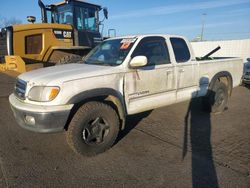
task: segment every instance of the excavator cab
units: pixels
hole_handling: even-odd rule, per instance
[[[73,26],[74,30],[74,41],[76,46],[89,46],[92,48],[101,42],[102,38],[99,29],[100,25],[102,21],[99,21],[99,12],[103,9],[105,19],[109,18],[108,17],[108,12],[106,8],[102,8],[101,6],[81,1],[77,0],[67,0],[63,2],[49,5],[45,6],[40,0],[38,2],[41,9],[42,19],[42,23],[49,23],[68,24]]]
[[[9,26],[0,30],[0,72],[13,71],[20,73],[44,67],[78,62],[93,48],[103,40],[100,30],[100,26],[104,20],[108,18],[108,10],[98,5],[78,0],[66,0],[62,2],[48,5],[43,4],[42,0],[38,0],[38,2],[41,12],[42,23],[35,23],[36,19],[34,16],[28,16],[26,20],[33,24],[22,24]],[[104,19],[100,21],[99,18],[99,14],[102,9],[104,13]]]

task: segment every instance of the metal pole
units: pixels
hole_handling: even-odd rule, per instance
[[[204,13],[202,15],[202,24],[201,35],[200,40],[203,41],[204,32],[205,24],[205,16],[208,14]]]

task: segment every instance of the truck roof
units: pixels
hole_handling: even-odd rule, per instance
[[[158,36],[167,38],[171,37],[186,38],[184,37],[179,35],[163,34],[144,34],[140,35],[128,35],[116,37],[110,38],[109,40],[115,39],[130,38],[138,38],[151,37]]]

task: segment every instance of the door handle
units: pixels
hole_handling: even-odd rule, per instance
[[[181,73],[186,71],[183,69],[179,69],[180,74]]]

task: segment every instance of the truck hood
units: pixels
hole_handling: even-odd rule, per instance
[[[80,64],[68,64],[64,65],[56,66],[51,67],[43,68],[24,73],[19,76],[19,79],[21,79],[31,84],[40,85],[48,85],[48,83],[62,83],[68,81],[77,79],[81,79],[89,77],[92,77],[120,72],[121,68],[117,67],[107,66],[96,65]]]

